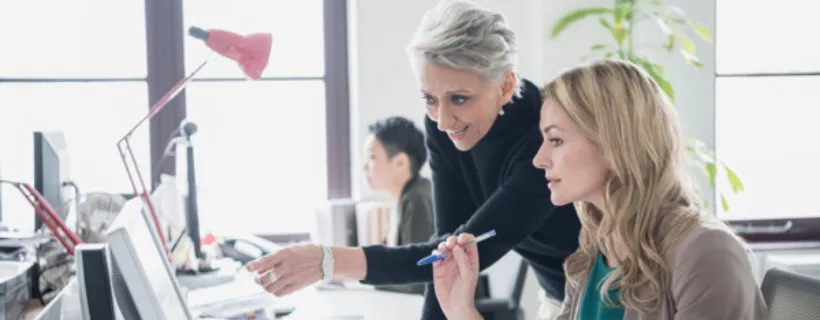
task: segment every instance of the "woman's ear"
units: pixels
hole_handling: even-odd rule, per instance
[[[516,85],[516,74],[512,71],[508,71],[504,73],[504,78],[501,84],[501,92],[498,102],[499,106],[503,106],[510,102],[512,98],[515,93]]]

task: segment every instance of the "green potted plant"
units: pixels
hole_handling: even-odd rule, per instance
[[[666,79],[663,66],[650,60],[639,49],[647,48],[643,43],[640,48],[635,45],[633,34],[638,27],[649,23],[658,26],[664,35],[663,39],[649,48],[665,50],[670,53],[677,51],[686,62],[696,68],[701,68],[703,65],[696,55],[696,45],[689,33],[694,34],[707,43],[712,43],[712,37],[708,28],[693,21],[678,7],[667,3],[663,0],[614,0],[613,7],[592,7],[577,9],[560,18],[550,31],[553,39],[574,23],[587,19],[596,18],[602,27],[612,38],[612,43],[594,43],[590,45],[590,55],[583,57],[582,61],[592,58],[616,58],[630,61],[643,68],[658,84],[672,102],[675,97],[674,86]],[[714,152],[706,147],[705,143],[696,139],[690,139],[685,147],[689,159],[707,178],[712,188],[716,188],[716,183],[719,173],[723,173],[732,193],[740,193],[744,188],[739,176],[715,156]],[[729,205],[724,190],[717,190],[723,212],[728,211]]]

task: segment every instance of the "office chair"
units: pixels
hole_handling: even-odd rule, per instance
[[[814,278],[775,268],[766,272],[761,286],[761,290],[765,301],[769,309],[769,320],[775,320],[786,319],[790,320],[813,319],[817,319],[817,315],[820,314],[820,279]]]
[[[528,266],[521,256],[516,253],[511,251],[490,267],[483,272],[487,277],[486,283],[490,298],[480,298],[476,300],[476,306],[478,310],[486,320],[524,320],[524,313],[520,306],[520,301],[526,277]]]

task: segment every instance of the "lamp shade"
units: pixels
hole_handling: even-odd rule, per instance
[[[271,34],[267,33],[257,33],[244,36],[229,31],[214,29],[206,31],[196,27],[190,27],[189,34],[194,37],[203,40],[209,48],[223,56],[236,61],[247,76],[252,79],[257,80],[261,78],[261,75],[268,63],[272,42]]]

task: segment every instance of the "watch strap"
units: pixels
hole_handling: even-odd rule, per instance
[[[322,282],[329,283],[333,281],[334,275],[335,266],[335,262],[332,251],[330,247],[326,245],[320,245],[323,251],[323,256],[321,265],[321,269],[323,274]]]

